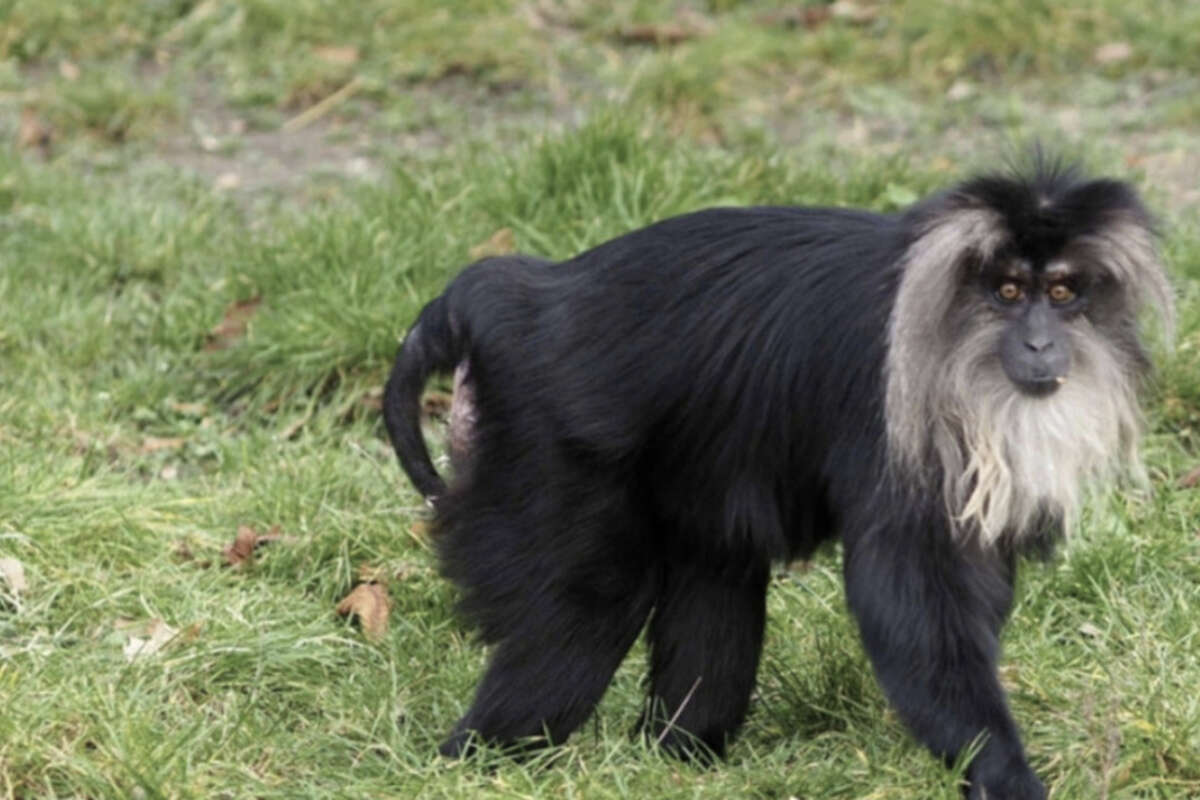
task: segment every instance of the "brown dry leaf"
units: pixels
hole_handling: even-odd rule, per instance
[[[385,587],[378,583],[360,583],[337,605],[336,612],[342,616],[352,615],[357,618],[365,636],[370,640],[377,642],[386,634],[390,603]]]
[[[864,25],[874,21],[878,17],[879,11],[878,7],[865,5],[847,0],[839,0],[829,5],[829,11],[834,18],[851,24]]]
[[[968,81],[960,79],[954,82],[949,88],[946,93],[946,98],[953,102],[959,102],[970,98],[975,94],[975,90],[972,84]]]
[[[407,532],[418,544],[427,549],[431,546],[431,527],[429,523],[423,520],[414,521]]]
[[[228,171],[219,175],[213,182],[213,188],[218,191],[231,191],[240,187],[241,183],[241,177],[236,171]]]
[[[388,582],[390,574],[387,568],[375,565],[365,564],[359,566],[357,573],[358,579],[360,583],[379,583],[384,584]]]
[[[155,655],[168,643],[175,639],[179,632],[168,625],[161,619],[156,618],[150,621],[146,628],[146,637],[131,636],[124,646],[123,651],[126,660],[131,662],[140,657]]]
[[[1200,481],[1200,465],[1191,470],[1178,480],[1177,484],[1179,488],[1194,488]]]
[[[175,411],[186,416],[198,417],[202,417],[207,413],[208,407],[206,403],[202,402],[172,402],[169,407]]]
[[[121,457],[123,451],[112,441],[102,441],[86,433],[76,432],[74,436],[74,452],[78,455],[84,456],[89,454],[93,449],[102,450],[109,463],[116,463]]]
[[[254,553],[259,546],[268,543],[286,539],[279,531],[279,526],[273,526],[266,534],[259,534],[251,526],[243,525],[238,528],[234,541],[222,550],[222,555],[226,564],[231,567],[235,567],[248,563],[253,563]]]
[[[617,37],[621,42],[629,44],[651,44],[659,46],[667,45],[672,46],[711,34],[714,28],[712,22],[698,13],[681,14],[677,21],[653,24],[642,24],[626,26],[617,33]]]
[[[1130,168],[1139,168],[1145,163],[1147,156],[1145,153],[1130,152],[1125,155],[1124,160],[1125,165]]]
[[[1116,64],[1128,60],[1133,54],[1133,48],[1128,42],[1120,41],[1106,43],[1098,47],[1094,52],[1093,57],[1096,62],[1102,65]]]
[[[259,309],[262,301],[261,297],[257,295],[246,300],[235,301],[226,308],[222,321],[209,332],[206,350],[211,351],[227,349],[245,335],[249,322]]]
[[[760,23],[772,26],[795,27],[803,27],[809,30],[815,30],[828,22],[831,17],[829,6],[822,5],[789,8],[763,14],[759,18]]]
[[[17,145],[21,148],[40,148],[44,155],[48,155],[54,136],[52,127],[43,120],[39,114],[32,108],[24,108],[21,113],[17,136]]]
[[[422,399],[422,412],[427,416],[439,419],[445,418],[449,415],[453,402],[452,395],[442,392],[431,391],[426,393]]]
[[[306,426],[312,417],[312,411],[310,410],[287,425],[279,435],[281,439],[285,441],[290,440]]]
[[[80,68],[74,63],[68,60],[61,60],[58,66],[59,73],[64,79],[72,82],[78,80],[81,74]]]
[[[28,587],[23,564],[15,558],[7,557],[0,559],[0,576],[13,596],[18,596],[26,591]]]
[[[227,565],[235,567],[248,562],[252,563],[254,550],[258,540],[258,535],[252,527],[244,526],[239,526],[234,542],[223,549],[222,554]]]
[[[143,438],[142,442],[137,451],[144,455],[166,450],[176,450],[182,448],[186,443],[186,439],[181,437],[160,437],[148,436]]]
[[[316,58],[331,64],[343,66],[353,65],[359,61],[360,55],[358,48],[350,45],[344,46],[327,45],[323,46],[315,46],[312,53]]]
[[[376,583],[386,586],[394,582],[403,582],[416,575],[421,574],[423,568],[412,563],[405,562],[396,567],[390,568],[382,566],[366,564],[360,566],[356,572],[359,583],[369,584]]]
[[[382,411],[383,387],[374,387],[363,394],[358,401],[360,405],[374,411]]]
[[[940,155],[933,158],[929,165],[931,169],[941,172],[952,172],[957,169],[956,164],[950,159],[942,155]]]
[[[483,258],[510,254],[515,252],[515,241],[513,231],[506,227],[495,231],[489,239],[470,248],[469,255],[472,260],[478,260]]]
[[[190,542],[185,539],[181,539],[177,543],[172,552],[173,559],[181,563],[191,563],[200,568],[205,569],[212,565],[212,561],[208,559],[198,559],[191,546]]]

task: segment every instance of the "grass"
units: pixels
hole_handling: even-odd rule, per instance
[[[0,797],[637,797],[958,798],[955,778],[909,739],[877,689],[843,605],[836,551],[773,579],[766,653],[751,717],[726,763],[707,771],[677,764],[627,736],[639,706],[645,652],[637,645],[593,719],[567,744],[522,764],[495,757],[455,764],[431,755],[464,706],[486,654],[451,613],[454,591],[436,575],[417,496],[401,477],[372,404],[399,338],[416,311],[494,232],[510,228],[517,249],[557,258],[664,216],[714,204],[831,203],[895,209],[978,164],[995,165],[999,143],[1041,132],[1102,170],[1138,181],[1164,217],[1164,250],[1181,295],[1181,333],[1150,394],[1149,489],[1100,496],[1059,559],[1025,569],[1001,669],[1035,767],[1062,798],[1176,798],[1200,794],[1200,493],[1178,487],[1200,446],[1200,241],[1187,154],[1200,122],[1188,89],[1196,57],[1184,34],[1195,10],[1186,3],[958,3],[948,17],[931,3],[883,4],[867,24],[833,18],[812,31],[766,20],[792,3],[693,3],[620,2],[602,16],[593,4],[483,2],[449,18],[427,3],[17,2],[0,23],[0,127],[17,136],[21,110],[31,108],[54,130],[52,147],[0,147],[0,556],[21,562],[28,586],[18,593],[0,577]],[[332,163],[344,141],[369,136],[370,175],[302,175],[287,189],[214,189],[205,157],[248,176],[264,149],[297,134],[279,127],[357,75],[363,90],[319,119],[310,155]],[[365,568],[385,572],[393,605],[387,633],[375,643],[333,612]],[[240,524],[284,534],[238,570],[219,565]],[[674,47],[622,41],[622,30],[666,23],[715,27]],[[196,144],[196,117],[248,120],[214,156]],[[179,634],[158,651],[128,658],[130,641],[150,637],[157,619]],[[1094,62],[1096,46],[1128,41],[1134,54],[1108,66]],[[235,303],[255,300],[242,328],[226,318]],[[313,55],[316,47],[353,47],[357,55]],[[970,97],[943,99],[959,80],[971,85]]]

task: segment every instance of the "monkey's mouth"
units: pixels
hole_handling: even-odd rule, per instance
[[[1049,396],[1059,390],[1067,380],[1065,374],[1051,377],[1013,381],[1019,390],[1026,395],[1037,397]]]

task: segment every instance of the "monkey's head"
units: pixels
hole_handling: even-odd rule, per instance
[[[1138,470],[1137,445],[1140,423],[1137,393],[1150,365],[1139,330],[1139,312],[1148,306],[1157,309],[1169,339],[1173,316],[1172,291],[1157,253],[1151,219],[1132,188],[1115,180],[1084,180],[1076,170],[1040,160],[1027,174],[981,176],[914,207],[904,216],[911,239],[904,257],[890,326],[887,365],[886,418],[892,465],[920,484],[940,480],[949,512],[960,532],[993,541],[1007,535],[1019,536],[1045,515],[1071,517],[1083,485],[1124,468]]]

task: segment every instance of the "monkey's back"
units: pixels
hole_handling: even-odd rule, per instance
[[[906,243],[894,218],[848,210],[767,207],[710,210],[670,219],[609,242],[558,265],[514,270],[490,280],[478,279],[474,301],[488,306],[486,329],[474,331],[470,355],[480,411],[480,444],[490,465],[541,456],[549,468],[558,458],[571,458],[626,485],[670,529],[722,528],[697,538],[736,544],[745,536],[757,551],[784,557],[806,554],[831,526],[824,513],[824,494],[849,478],[842,467],[848,449],[878,445],[882,431],[881,375],[898,258]]]

